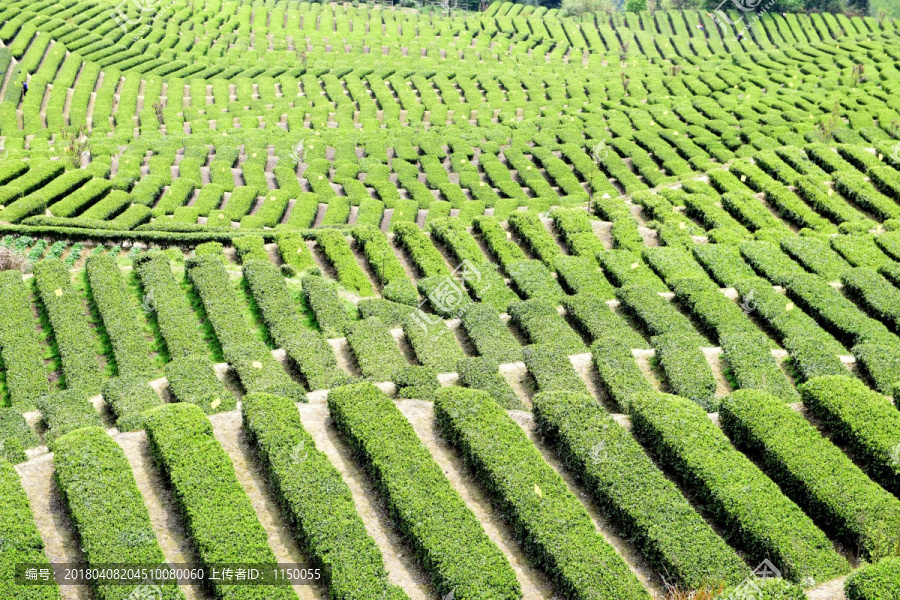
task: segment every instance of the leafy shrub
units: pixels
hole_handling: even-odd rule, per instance
[[[896,597],[900,592],[900,557],[891,557],[883,559],[876,563],[866,565],[852,574],[846,579],[844,587],[848,600],[877,600],[881,598],[887,598]]]
[[[350,318],[333,282],[322,277],[311,275],[302,278],[303,291],[306,297],[307,302],[315,314],[319,327],[326,338],[343,337],[350,322]]]
[[[863,555],[876,559],[893,553],[900,521],[900,501],[872,481],[836,447],[826,439],[800,414],[773,396],[753,390],[737,391],[724,400],[719,414],[722,428],[739,448],[758,453],[764,468],[794,501],[806,506],[819,524],[847,543],[859,544]],[[847,502],[848,493],[852,494],[853,502]]]
[[[371,384],[364,383],[336,388],[328,394],[328,408],[334,424],[372,479],[388,506],[390,515],[402,534],[415,549],[438,594],[443,595],[450,593],[461,600],[514,599],[522,597],[519,585],[511,568],[503,555],[485,534],[480,524],[448,481],[405,417],[387,396]]]
[[[512,322],[524,332],[532,344],[545,344],[557,347],[567,354],[576,354],[585,352],[586,348],[580,336],[570,328],[563,318],[557,311],[554,305],[540,298],[536,298],[512,304],[509,309]]]
[[[435,402],[435,416],[444,434],[463,457],[487,490],[495,505],[513,525],[517,535],[525,544],[526,552],[534,563],[545,565],[552,579],[574,598],[585,599],[600,595],[624,599],[650,598],[648,594],[615,550],[599,535],[584,508],[559,476],[546,462],[522,430],[505,411],[484,392],[457,388],[440,391]]]
[[[6,597],[24,600],[59,600],[60,594],[59,589],[55,583],[51,585],[22,586],[15,583],[16,564],[32,563],[50,568],[49,562],[45,554],[44,543],[37,529],[29,501],[21,482],[20,476],[13,466],[6,460],[0,457],[0,496],[5,500],[0,507],[0,536],[4,540],[3,555],[4,560],[0,565],[0,593]]]
[[[373,292],[370,281],[357,262],[354,254],[349,244],[340,231],[333,229],[322,229],[317,232],[316,240],[336,271],[338,280],[348,290],[361,296],[372,296]]]
[[[715,397],[716,381],[711,368],[707,362],[703,353],[697,346],[692,335],[681,332],[674,332],[651,338],[659,362],[665,374],[668,387],[676,394],[696,402],[708,412],[715,412],[718,406],[718,401]]]
[[[364,377],[374,381],[392,381],[400,369],[408,365],[407,361],[387,327],[376,317],[369,318],[356,322],[349,326],[347,332],[347,340]]]
[[[269,261],[268,254],[264,246],[264,241],[261,236],[249,235],[233,238],[233,245],[241,262],[244,263],[250,260],[258,260]]]
[[[417,359],[421,364],[434,369],[439,373],[452,372],[455,368],[456,364],[464,355],[453,333],[442,320],[428,321],[424,319],[419,315],[414,315],[404,320],[402,326],[407,339],[412,347]]]
[[[660,571],[668,573],[668,583],[690,589],[734,583],[744,578],[745,566],[735,553],[694,510],[677,488],[651,461],[637,442],[589,396],[570,392],[539,393],[534,399],[534,415],[539,430],[552,444],[569,469],[584,482],[595,500],[611,518],[620,523]]]
[[[547,345],[534,345],[523,348],[523,358],[529,372],[535,379],[538,389],[543,392],[560,391],[571,391],[579,393],[589,393],[586,385],[575,370],[568,357],[562,350],[556,347]]]
[[[189,403],[198,406],[207,414],[234,410],[236,406],[236,401],[233,395],[216,376],[214,365],[210,359],[204,355],[191,355],[177,358],[165,366],[165,372],[168,382],[169,390],[177,402]]]
[[[112,409],[116,417],[116,426],[121,431],[133,431],[143,428],[143,419],[140,413],[163,403],[156,392],[141,376],[125,376],[111,379],[104,384],[102,394],[105,401]]]
[[[56,440],[67,433],[83,427],[103,427],[102,422],[92,403],[88,401],[88,393],[78,389],[69,389],[64,391],[49,394],[38,399],[36,403],[42,415],[43,421],[46,426],[44,437],[45,442],[52,451]]]
[[[240,564],[269,564],[278,562],[269,546],[267,533],[259,522],[252,504],[237,478],[230,459],[213,435],[212,426],[200,408],[189,404],[165,404],[145,413],[147,434],[152,454],[168,485],[172,488],[175,501],[181,514],[186,516],[185,525],[199,561],[208,566],[219,563]],[[224,600],[277,600],[295,595],[290,588],[279,586],[229,586],[213,582],[212,586],[216,594]]]
[[[243,398],[241,408],[244,426],[252,443],[255,447],[288,519],[314,563],[314,568],[321,568],[333,599],[347,600],[364,597],[380,597],[398,600],[407,597],[401,589],[388,583],[380,550],[368,533],[357,511],[349,488],[325,454],[317,449],[312,438],[304,429],[294,403],[285,398],[264,394],[250,394]]]
[[[497,313],[490,305],[478,302],[469,304],[461,314],[461,323],[480,356],[487,357],[499,363],[508,363],[520,361],[522,357],[522,348]]]
[[[0,439],[3,443],[0,447],[0,460],[4,459],[15,465],[28,459],[24,451],[40,445],[40,441],[21,413],[13,408],[0,408]]]
[[[30,294],[18,271],[0,272],[0,355],[5,368],[5,382],[12,406],[24,412],[30,408],[38,398],[49,391],[49,387],[43,363],[43,351],[30,308]]]
[[[632,433],[668,471],[707,508],[713,519],[723,530],[726,541],[744,551],[752,564],[769,559],[789,581],[808,583],[827,581],[847,572],[850,566],[833,548],[831,542],[791,500],[745,456],[736,450],[726,436],[708,417],[704,410],[687,399],[650,392],[631,396],[631,413]]]
[[[148,513],[124,452],[101,427],[90,427],[72,432],[58,439],[54,448],[55,478],[67,507],[68,514],[76,529],[81,550],[88,568],[111,563],[162,565],[166,561],[156,537]],[[98,598],[105,600],[116,600],[128,598],[132,591],[129,586],[104,585],[98,584],[93,586]],[[160,586],[162,600],[179,600],[185,597],[175,583]]]
[[[511,409],[523,409],[522,403],[509,384],[499,371],[499,364],[490,358],[478,356],[480,357],[467,357],[460,360],[456,368],[463,386],[483,391],[487,393],[504,408]]]

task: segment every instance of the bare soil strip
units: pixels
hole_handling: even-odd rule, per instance
[[[403,400],[395,403],[412,425],[417,435],[422,441],[453,486],[482,525],[489,538],[499,547],[511,565],[521,586],[525,598],[547,600],[553,598],[554,590],[550,580],[540,571],[531,566],[519,543],[515,539],[513,530],[504,522],[500,513],[494,509],[462,461],[441,435],[434,416],[434,408],[432,403],[418,400]]]
[[[37,527],[45,546],[44,552],[51,563],[83,563],[83,557],[63,500],[54,478],[53,456],[48,454],[19,465],[16,468],[20,475],[25,492],[28,497]],[[60,586],[61,600],[88,600],[92,599],[86,586]]]
[[[232,461],[237,477],[251,501],[257,514],[259,521],[268,533],[268,541],[279,563],[292,563],[307,567],[310,563],[297,545],[292,533],[267,483],[265,474],[253,456],[253,450],[242,427],[240,411],[231,411],[210,416],[215,436]],[[324,589],[312,586],[304,586],[296,585],[294,590],[302,600],[323,600],[328,597]]]
[[[139,431],[114,435],[115,440],[123,450],[131,466],[138,487],[150,516],[151,523],[166,561],[170,563],[185,563],[196,562],[196,558],[185,530],[177,508],[161,474],[154,464],[145,432]],[[200,586],[184,585],[180,587],[188,600],[212,600],[212,595]]]
[[[325,453],[341,474],[351,491],[357,511],[364,523],[367,530],[381,550],[390,582],[402,587],[412,600],[431,600],[434,596],[430,588],[429,577],[417,564],[413,553],[401,538],[392,524],[372,482],[358,467],[352,458],[350,450],[343,442],[333,426],[325,403],[298,404],[298,409],[305,429],[313,438],[317,449]]]

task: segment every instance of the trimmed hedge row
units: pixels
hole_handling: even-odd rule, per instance
[[[261,236],[253,235],[246,235],[237,237],[231,241],[242,264],[250,260],[257,260],[268,261],[269,257],[264,245],[264,241]]]
[[[883,324],[869,317],[851,301],[817,275],[806,274],[791,277],[786,287],[788,296],[815,318],[818,323],[848,347],[862,343],[874,343],[892,345],[898,340]]]
[[[587,386],[575,370],[568,357],[561,349],[547,345],[533,345],[523,348],[523,358],[529,372],[536,381],[538,390],[546,392],[555,391],[573,391],[579,393],[589,393]]]
[[[586,348],[580,336],[571,328],[557,311],[555,305],[540,298],[535,298],[530,300],[518,302],[510,305],[509,312],[513,323],[524,332],[531,344],[545,344],[555,346],[567,354],[576,354],[586,352]]]
[[[5,459],[15,465],[28,459],[25,450],[40,445],[40,440],[28,424],[20,411],[15,408],[0,408],[0,440],[2,444],[0,448],[0,459]]]
[[[381,552],[367,531],[358,513],[349,488],[325,454],[317,449],[311,436],[305,431],[294,403],[284,398],[266,394],[249,394],[243,398],[241,409],[243,422],[250,441],[255,447],[276,493],[301,545],[314,562],[313,567],[322,569],[331,597],[337,600],[355,600],[361,598],[400,600],[407,597],[401,588],[388,583]]]
[[[199,561],[207,566],[224,563],[237,564],[273,564],[278,562],[268,544],[268,535],[260,523],[250,500],[237,478],[231,461],[214,436],[211,424],[201,409],[194,405],[179,403],[163,405],[147,412],[145,426],[153,457],[170,487]],[[223,600],[275,600],[291,598],[296,594],[287,586],[237,586],[211,583],[214,594]]]
[[[857,268],[844,272],[841,278],[844,288],[851,299],[865,308],[868,313],[886,325],[895,332],[900,332],[900,291],[875,270],[866,268]]]
[[[508,382],[499,371],[499,363],[489,358],[481,356],[477,357],[467,357],[460,360],[457,365],[456,370],[459,375],[461,385],[486,392],[499,404],[505,408],[513,410],[518,410],[524,408],[522,403]]]
[[[312,310],[322,334],[327,338],[343,337],[351,321],[346,308],[338,293],[336,285],[334,281],[315,275],[307,275],[302,278],[302,288],[308,304]]]
[[[892,557],[883,559],[876,563],[866,565],[846,578],[844,589],[848,600],[882,600],[900,597],[900,557]]]
[[[287,286],[277,267],[268,261],[252,260],[244,263],[243,273],[253,296],[256,305],[275,344],[284,349],[288,356],[295,364],[311,390],[330,388],[347,377],[338,367],[335,355],[324,336],[320,333],[303,326],[297,314]]]
[[[122,376],[108,380],[104,385],[102,392],[104,400],[111,408],[116,417],[116,426],[121,431],[131,431],[143,429],[143,420],[142,413],[146,410],[162,404],[160,397],[142,376],[131,376]]]
[[[147,307],[152,308],[151,316],[159,330],[164,342],[169,359],[174,359],[194,355],[205,356],[209,351],[202,336],[198,320],[189,302],[171,270],[168,258],[163,253],[143,253],[134,259],[134,270],[140,280],[145,296]]]
[[[681,332],[674,332],[650,338],[656,352],[656,357],[664,372],[669,389],[676,395],[687,398],[697,403],[708,412],[716,412],[719,402],[715,395],[717,384],[711,368],[704,355],[695,342],[694,336]]]
[[[250,329],[240,309],[240,302],[230,280],[224,264],[214,254],[200,257],[191,257],[186,261],[187,275],[198,295],[226,359],[235,369],[244,388],[249,392],[268,392],[280,394],[299,401],[305,397],[303,389],[291,379],[273,357],[267,346],[256,338]]]
[[[361,320],[374,316],[379,318],[384,324],[390,328],[394,328],[401,327],[405,319],[409,316],[416,313],[417,309],[405,304],[402,304],[381,298],[366,298],[360,300],[357,306]]]
[[[557,259],[555,264],[560,283],[567,293],[574,294],[585,294],[606,300],[615,298],[615,290],[598,267],[596,260],[593,256],[561,256]]]
[[[98,391],[103,378],[95,348],[95,338],[89,326],[82,300],[73,289],[68,269],[60,259],[48,259],[35,264],[34,277],[36,287],[53,332],[53,337],[61,359],[65,388],[84,390],[89,395]]]
[[[635,394],[652,392],[654,388],[637,365],[631,350],[622,340],[610,337],[603,337],[595,341],[591,347],[592,359],[598,371],[601,384],[607,396],[620,412],[627,414],[630,410],[631,396]]]
[[[56,440],[67,433],[83,427],[103,427],[103,423],[93,405],[88,399],[89,394],[82,390],[76,389],[70,389],[43,396],[36,403],[46,427],[43,438],[52,452]]]
[[[489,304],[479,302],[467,305],[461,314],[461,323],[480,356],[488,358],[501,364],[520,361],[522,357],[522,348],[498,314]]]
[[[289,265],[298,274],[302,274],[308,269],[313,269],[316,265],[312,254],[306,245],[305,239],[299,234],[291,232],[278,232],[275,237],[275,241],[278,247],[279,253],[284,264]]]
[[[648,287],[657,292],[669,292],[668,288],[663,282],[649,267],[645,265],[637,252],[626,250],[608,250],[598,254],[597,258],[609,279],[615,286],[619,287],[639,285]]]
[[[553,220],[555,228],[561,235],[573,255],[587,258],[595,262],[597,253],[605,249],[601,240],[594,232],[587,212],[579,208],[560,208],[551,212],[550,216]]]
[[[456,367],[457,362],[465,356],[456,339],[455,335],[442,320],[427,322],[418,315],[414,315],[404,320],[402,327],[406,337],[410,344],[419,363],[427,367],[433,368],[437,373],[445,373],[452,372]]]
[[[702,346],[709,345],[708,341],[695,330],[689,319],[679,312],[672,304],[650,288],[642,286],[627,286],[616,290],[616,295],[623,305],[644,327],[651,336],[656,336],[679,333],[688,338],[693,346]]]
[[[729,440],[700,407],[687,399],[656,393],[635,394],[631,399],[632,434],[686,490],[690,490],[709,511],[717,524],[722,527],[724,539],[745,552],[749,562],[756,564],[766,559],[771,560],[787,580],[814,584],[833,579],[849,571],[849,565],[833,548],[831,542],[791,500],[745,456],[733,448]]]
[[[722,428],[738,448],[758,454],[766,471],[794,501],[804,506],[818,524],[835,535],[845,543],[860,547],[863,556],[875,559],[893,554],[896,546],[896,535],[900,527],[900,501],[872,481],[836,447],[819,433],[802,415],[772,396],[753,390],[741,390],[724,399],[719,413]]]
[[[165,563],[165,558],[156,538],[148,513],[124,452],[102,428],[92,427],[72,432],[58,439],[54,449],[54,475],[77,535],[87,568],[110,563],[127,563],[149,565]],[[130,586],[96,584],[92,587],[100,600],[124,600],[131,597],[133,591]],[[182,600],[185,596],[175,583],[159,587],[161,600]]]
[[[400,369],[409,365],[390,331],[377,317],[370,317],[354,323],[347,328],[347,341],[352,351],[363,376],[373,381],[393,381]]]
[[[555,260],[562,255],[562,251],[554,238],[546,229],[538,214],[531,211],[515,211],[508,216],[508,223],[513,232],[523,241],[531,253],[551,269],[555,269]]]
[[[450,272],[446,265],[442,256],[432,243],[429,237],[413,223],[395,224],[392,228],[396,240],[407,253],[422,277],[449,276]]]
[[[666,573],[667,583],[689,589],[732,584],[744,578],[746,570],[744,563],[689,504],[677,488],[654,464],[635,440],[589,396],[568,392],[538,394],[533,401],[535,421],[541,434],[551,442],[567,467],[585,483],[592,496],[608,516],[623,528],[626,536],[635,541],[641,552],[660,572]]]
[[[441,597],[449,594],[460,600],[518,599],[522,596],[516,577],[504,556],[485,534],[481,526],[417,436],[412,427],[390,398],[372,384],[362,383],[337,388],[328,394],[329,411],[336,428],[372,478],[387,504],[390,515],[400,531],[413,547],[420,563],[430,576],[435,589]]]
[[[619,339],[632,349],[649,349],[651,345],[602,299],[584,294],[564,297],[561,302],[569,317],[573,320],[580,331],[588,336],[592,342],[608,337]]]
[[[17,564],[28,563],[43,565],[49,569],[49,562],[45,554],[43,541],[37,529],[29,501],[21,482],[20,475],[8,461],[0,456],[0,497],[4,498],[0,506],[0,539],[4,540],[0,553],[0,595],[6,598],[15,598],[21,600],[60,600],[60,591],[56,584],[48,585],[23,586],[15,584],[15,572]]]
[[[165,366],[165,374],[168,381],[168,389],[177,401],[197,405],[207,414],[212,414],[234,410],[237,403],[233,395],[216,376],[214,364],[207,356],[198,354],[176,358]]]
[[[356,261],[355,255],[344,235],[340,230],[330,229],[320,229],[316,235],[316,241],[336,271],[338,281],[348,290],[361,296],[372,296],[373,292],[371,283],[365,273]]]
[[[89,256],[85,264],[90,295],[93,305],[102,319],[104,330],[110,341],[118,376],[150,376],[154,370],[141,323],[138,319],[138,306],[127,289],[115,257],[108,254]]]
[[[624,561],[596,530],[585,509],[559,476],[546,462],[524,432],[487,393],[457,388],[442,390],[435,401],[435,416],[445,436],[458,450],[492,498],[494,504],[512,525],[532,563],[544,570],[569,598],[583,600],[615,597],[624,600],[650,597]]]
[[[351,232],[355,240],[360,244],[368,262],[383,287],[382,294],[387,299],[412,306],[416,306],[420,300],[414,283],[410,280],[398,258],[394,253],[387,236],[374,226],[357,226]]]
[[[14,408],[24,412],[32,407],[37,399],[50,391],[43,361],[43,350],[31,310],[31,297],[19,271],[0,271],[0,353],[5,370],[5,382],[11,404]]]
[[[557,304],[565,294],[562,288],[553,276],[552,272],[542,263],[536,260],[522,260],[510,264],[506,269],[513,287],[519,295],[527,299],[538,297]]]
[[[897,440],[900,440],[900,414],[887,398],[871,390],[862,381],[846,376],[825,376],[810,380],[799,388],[805,405],[809,411],[822,421],[834,440],[861,458],[857,463],[876,481],[896,495],[900,495],[900,464],[895,460]]]
[[[513,263],[528,258],[519,246],[510,239],[510,235],[501,225],[497,217],[481,216],[473,219],[473,229],[480,234],[487,246],[503,267],[507,267]]]

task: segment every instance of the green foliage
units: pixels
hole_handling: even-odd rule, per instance
[[[163,403],[153,388],[141,376],[123,376],[108,380],[104,385],[102,393],[104,400],[111,408],[116,417],[116,426],[121,431],[131,431],[142,429],[143,425],[142,413],[147,410]]]
[[[882,598],[896,597],[900,592],[900,557],[891,557],[880,560],[876,563],[864,566],[846,579],[844,587],[848,600],[878,600]]]
[[[832,543],[792,501],[746,457],[735,449],[727,437],[708,417],[704,410],[687,399],[650,392],[631,396],[631,432],[669,472],[707,508],[714,520],[723,530],[725,539],[745,552],[749,563],[757,564],[767,558],[779,569],[784,577],[793,582],[825,582],[846,573],[850,566],[832,547]]]
[[[723,401],[720,416],[721,427],[739,448],[757,453],[765,470],[795,502],[807,507],[819,525],[847,543],[859,544],[863,556],[877,559],[895,553],[897,532],[900,528],[900,501],[872,481],[836,447],[826,439],[801,415],[778,399],[762,392],[746,390],[734,393]],[[853,502],[847,502],[848,492],[854,498]]]
[[[509,409],[523,409],[522,403],[510,385],[499,371],[499,364],[490,358],[481,356],[464,358],[459,361],[456,369],[459,375],[461,385],[486,392],[503,407]]]
[[[12,407],[23,411],[32,406],[39,397],[48,392],[49,388],[43,362],[43,352],[30,308],[31,300],[29,292],[18,271],[0,272],[0,355],[5,368],[5,381]]]
[[[207,414],[234,410],[236,406],[236,400],[233,395],[218,378],[212,361],[204,355],[191,355],[177,358],[165,366],[165,372],[171,394],[178,402],[189,403],[198,406]]]
[[[333,281],[314,275],[309,275],[302,278],[303,291],[307,301],[315,316],[323,335],[327,338],[343,337],[350,322],[350,318]]]
[[[20,586],[15,583],[15,566],[24,563],[32,563],[49,566],[49,562],[45,554],[43,541],[37,529],[29,501],[22,484],[19,474],[5,458],[0,457],[0,495],[4,500],[0,505],[0,537],[5,541],[0,551],[0,593],[6,597],[24,600],[60,600],[60,591],[56,585]]]
[[[90,427],[72,432],[58,439],[54,448],[55,478],[76,531],[87,567],[115,563],[150,565],[163,565],[165,558],[159,546],[147,511],[124,452],[102,428]],[[93,588],[101,600],[126,600],[133,591],[130,586],[98,585]],[[185,596],[175,584],[160,586],[162,600],[182,600]]]
[[[391,518],[419,557],[439,595],[452,593],[459,600],[515,599],[521,597],[521,590],[513,572],[502,553],[489,539],[478,522],[415,433],[411,425],[388,397],[370,384],[364,383],[340,387],[331,391],[328,397],[329,412],[336,427],[374,481],[388,508]]]
[[[276,563],[276,559],[268,544],[267,533],[258,520],[252,504],[237,478],[230,459],[214,437],[212,427],[202,410],[191,404],[166,404],[145,413],[145,426],[153,457],[170,487],[199,561],[208,567],[217,563],[237,564]],[[278,586],[233,586],[211,583],[216,595],[224,600],[277,600],[295,595],[290,588]]]
[[[739,557],[707,524],[649,458],[637,442],[589,396],[570,392],[538,394],[533,401],[535,418],[539,430],[552,444],[569,469],[585,483],[594,499],[610,517],[625,528],[628,534],[661,572],[668,573],[669,583],[688,590],[734,583],[743,579],[746,569]]]
[[[0,446],[0,460],[6,460],[13,464],[24,462],[27,458],[25,450],[39,445],[40,441],[37,436],[32,430],[21,413],[12,408],[0,408]]]
[[[598,533],[584,508],[559,476],[546,462],[524,432],[501,407],[484,392],[456,388],[442,390],[435,401],[435,416],[444,434],[463,457],[492,498],[494,504],[512,524],[531,561],[545,566],[550,577],[573,598],[583,599],[612,597],[624,599],[650,598],[648,594],[615,550]]]
[[[266,394],[251,394],[244,397],[241,408],[244,426],[252,443],[255,447],[285,514],[317,568],[322,569],[332,598],[348,600],[364,597],[388,598],[395,600],[407,598],[402,589],[389,583],[380,550],[368,533],[357,511],[349,488],[325,454],[317,449],[312,438],[303,427],[296,406],[288,399]]]

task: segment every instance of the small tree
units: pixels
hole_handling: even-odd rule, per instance
[[[628,95],[628,88],[630,84],[630,78],[628,78],[625,72],[621,72],[621,78],[623,87],[623,91],[626,96]]]
[[[154,112],[159,125],[161,126],[165,124],[164,119],[164,108],[161,102],[155,102],[153,105]]]
[[[88,150],[90,143],[90,133],[83,124],[76,130],[67,131],[61,128],[60,135],[65,144],[64,149],[65,154],[69,159],[72,165],[76,168],[81,167],[81,156]]]
[[[620,62],[625,62],[627,61],[631,43],[631,40],[623,40],[619,53]]]
[[[439,0],[438,5],[442,14],[448,17],[452,15],[453,11],[457,9],[459,4],[459,0]]]
[[[639,12],[647,10],[647,0],[627,0],[625,4],[625,11],[630,12]]]

